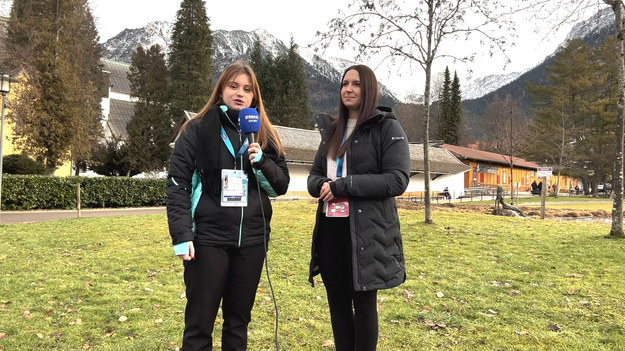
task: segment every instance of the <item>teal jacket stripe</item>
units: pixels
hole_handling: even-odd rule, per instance
[[[267,192],[268,196],[273,197],[277,197],[278,195],[276,192],[269,183],[265,176],[263,174],[261,170],[254,169],[253,172],[254,170],[255,175],[259,182],[261,187]]]
[[[197,171],[195,171],[192,178],[192,189],[190,198],[191,200],[191,217],[194,218],[195,211],[200,198],[202,193],[202,185],[200,177]],[[193,224],[193,230],[195,233],[195,221]]]

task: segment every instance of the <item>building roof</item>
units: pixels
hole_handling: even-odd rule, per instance
[[[470,148],[447,144],[442,144],[441,147],[448,150],[461,160],[469,160],[493,163],[497,164],[508,165],[509,163],[510,156]],[[519,167],[530,169],[536,169],[540,165],[517,157],[513,157],[513,164]]]
[[[319,132],[320,131],[300,129],[280,126],[275,126],[283,146],[286,156],[287,162],[297,163],[312,164],[321,140]]]
[[[451,152],[446,149],[430,146],[428,149],[428,154],[430,166],[430,172],[434,174],[441,174],[441,175],[462,173],[468,171],[470,168],[455,157]],[[409,144],[411,159],[411,168],[413,172],[421,173],[424,171],[424,167],[423,144]]]
[[[310,130],[278,126],[274,126],[282,142],[286,157],[287,162],[294,164],[312,164],[321,141],[320,133],[316,130]],[[468,171],[470,168],[457,159],[452,153],[445,149],[434,147],[429,147],[430,168],[431,174],[440,175],[455,174]],[[411,170],[414,173],[423,173],[424,169],[423,154],[423,145],[414,144],[410,144]],[[184,121],[190,118],[194,113],[186,111],[176,125],[171,141],[175,140]]]
[[[122,140],[128,140],[127,126],[134,114],[134,103],[132,102],[122,100],[110,99],[110,113],[107,121],[107,125],[111,133],[113,139],[117,141]]]
[[[130,65],[125,63],[106,59],[101,59],[101,63],[103,64],[103,70],[108,72],[110,85],[112,91],[123,94],[130,95],[131,92],[130,85],[127,75],[128,74]]]

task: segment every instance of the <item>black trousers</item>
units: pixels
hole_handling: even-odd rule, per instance
[[[318,232],[317,250],[320,272],[327,294],[336,351],[372,351],[376,350],[378,335],[377,291],[354,291],[352,280],[352,263],[349,218],[331,218],[323,217]]]
[[[247,349],[247,328],[251,318],[251,312],[260,278],[265,254],[264,244],[250,247],[238,248],[229,248],[206,246],[195,246],[195,260],[184,261],[184,277],[187,301],[185,313],[185,323],[182,350],[186,351],[207,350],[212,350],[213,341],[212,336],[213,329],[220,302],[222,303],[223,324],[222,333],[222,351],[241,351]]]

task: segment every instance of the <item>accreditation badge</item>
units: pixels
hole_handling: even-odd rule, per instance
[[[343,197],[342,198],[338,198],[328,201],[328,204],[326,213],[326,217],[349,217],[349,201],[347,197]]]
[[[247,201],[248,180],[247,175],[241,170],[236,170],[222,169],[221,176],[221,206],[226,207],[247,207]]]

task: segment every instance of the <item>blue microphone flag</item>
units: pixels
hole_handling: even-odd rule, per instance
[[[239,126],[243,134],[248,134],[257,133],[260,128],[260,118],[258,112],[253,108],[243,108],[239,113]]]

